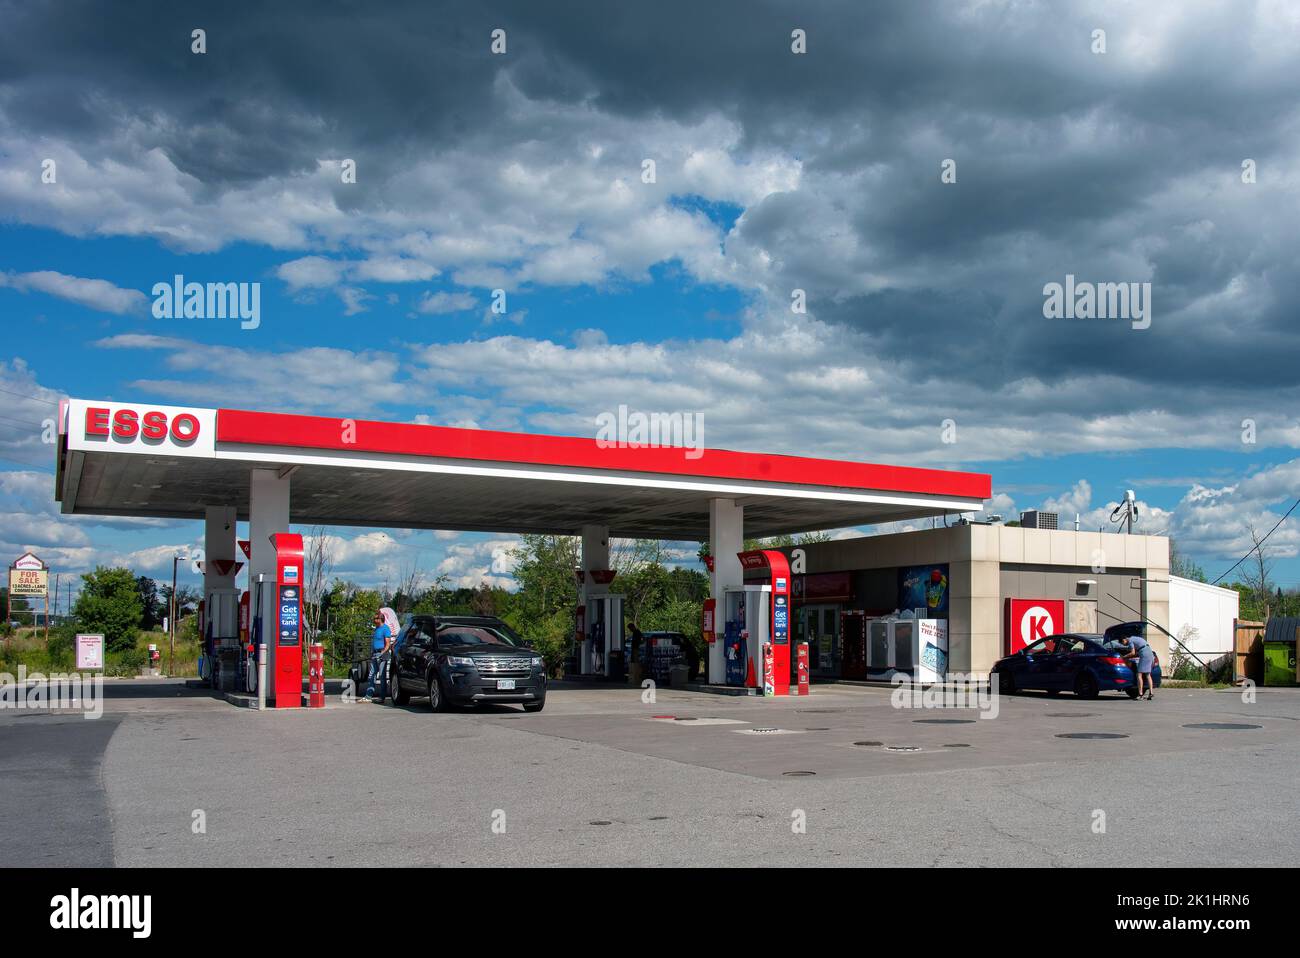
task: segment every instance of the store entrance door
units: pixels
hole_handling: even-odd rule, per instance
[[[839,675],[840,642],[839,635],[839,606],[831,604],[801,605],[799,623],[801,639],[809,644],[809,668],[811,676],[833,678]]]

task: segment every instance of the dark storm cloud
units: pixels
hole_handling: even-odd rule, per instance
[[[1200,402],[1187,383],[1238,394],[1242,380],[1290,391],[1300,382],[1300,339],[1294,336],[1296,289],[1297,26],[1268,22],[1269,4],[1071,6],[1042,3],[826,3],[811,9],[769,2],[519,3],[304,4],[21,4],[6,8],[0,50],[3,113],[14,128],[115,148],[113,133],[136,123],[135,147],[155,146],[215,195],[233,185],[310,170],[321,156],[362,155],[375,173],[336,199],[351,209],[403,202],[382,187],[407,158],[470,142],[499,157],[529,150],[547,118],[502,123],[502,78],[531,102],[590,106],[592,130],[611,118],[692,122],[720,113],[742,127],[739,150],[776,150],[804,164],[799,189],[770,195],[746,210],[725,247],[748,281],[781,306],[795,287],[807,289],[814,316],[867,333],[878,353],[967,385],[1105,373],[1169,386],[1153,402]],[[1042,317],[1042,286],[1070,274],[1091,282],[1152,281],[1154,323],[1141,332],[1120,321],[1050,321]],[[489,32],[507,28],[510,56],[486,56]],[[1247,156],[1259,162],[1259,184],[1240,184],[1240,162]],[[209,55],[189,54],[189,31],[207,29]],[[790,55],[790,30],[807,29],[809,54]],[[1108,30],[1106,55],[1089,52],[1094,27]],[[957,160],[957,184],[940,184],[939,164]],[[1097,398],[1098,409],[1130,401],[1120,390]]]

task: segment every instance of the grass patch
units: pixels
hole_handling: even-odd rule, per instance
[[[48,644],[43,630],[20,629],[0,644],[0,671],[16,676],[19,665],[24,666],[28,674],[38,673],[70,672],[75,670],[75,626],[64,625],[50,631]],[[162,631],[141,631],[132,649],[106,653],[103,674],[107,677],[136,677],[149,667],[148,644],[156,644],[161,654],[158,665],[166,675],[169,662],[170,636]],[[177,635],[171,675],[194,678],[198,673],[199,645],[192,620],[184,620]]]

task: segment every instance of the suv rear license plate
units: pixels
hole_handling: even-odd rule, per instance
[[[516,687],[515,680],[511,679],[499,679],[497,682],[497,690],[514,690]]]

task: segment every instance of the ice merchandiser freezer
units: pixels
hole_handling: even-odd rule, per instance
[[[869,672],[883,671],[892,667],[890,652],[889,623],[886,619],[876,618],[870,620],[868,624],[868,634],[867,667]]]
[[[884,618],[872,620],[869,624],[868,655],[868,668],[873,677],[891,678],[895,673],[905,673],[918,682],[934,682],[942,680],[946,673],[948,648],[947,621],[943,619]]]

